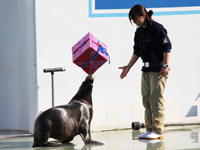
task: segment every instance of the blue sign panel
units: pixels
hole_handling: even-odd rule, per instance
[[[89,4],[89,17],[128,17],[128,10],[134,6],[136,4],[141,4],[145,6],[148,10],[148,8],[155,8],[156,11],[153,9],[154,13],[153,15],[155,16],[174,15],[183,15],[200,14],[200,0],[88,0]],[[173,8],[171,9],[165,9],[163,8]],[[164,11],[161,10],[164,9]],[[180,8],[178,9],[175,8]]]
[[[95,0],[95,9],[129,9],[136,4],[141,4],[147,8],[154,8],[171,7],[185,7],[200,6],[200,0]]]

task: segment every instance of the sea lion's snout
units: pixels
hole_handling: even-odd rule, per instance
[[[90,81],[88,82],[93,83],[94,79],[92,76],[92,75],[89,74],[86,78],[85,81]]]

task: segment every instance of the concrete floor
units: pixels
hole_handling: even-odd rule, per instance
[[[72,142],[71,141],[71,146],[61,146],[56,144],[57,146],[50,147],[46,148],[45,147],[39,148],[32,148],[33,141],[33,137],[29,133],[20,131],[0,131],[0,149],[3,150],[31,150],[29,149],[36,150],[134,150],[145,150],[143,149],[150,150],[200,150],[200,126],[180,126],[176,127],[165,127],[165,132],[162,140],[153,140],[149,141],[145,140],[137,140],[137,136],[145,132],[145,129],[141,129],[136,131],[131,130],[121,130],[101,132],[92,132],[91,134],[93,139],[104,143],[104,146],[85,146],[80,137],[81,136],[76,136]],[[51,138],[49,141],[53,143],[56,141]]]

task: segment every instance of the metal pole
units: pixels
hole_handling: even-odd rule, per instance
[[[54,107],[54,72],[51,72],[51,76],[52,88],[52,107]]]
[[[54,72],[66,71],[65,70],[67,69],[60,67],[58,68],[48,68],[43,70],[45,74],[46,73],[51,72],[51,76],[52,88],[52,107],[54,107]]]

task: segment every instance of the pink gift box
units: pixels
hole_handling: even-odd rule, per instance
[[[75,44],[72,48],[73,58],[73,62],[80,67],[88,74],[92,74],[107,61],[109,56],[107,52],[107,46],[100,41],[90,33],[87,33],[84,37]]]

